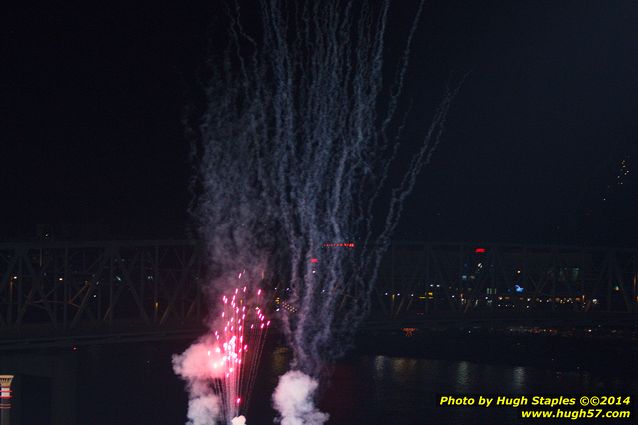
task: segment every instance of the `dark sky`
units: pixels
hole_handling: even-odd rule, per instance
[[[638,3],[633,1],[472,1],[428,0],[411,59],[408,91],[414,107],[410,134],[416,138],[426,128],[432,108],[446,84],[470,72],[451,110],[443,143],[420,180],[397,235],[399,239],[638,245],[638,190],[634,166],[638,154]],[[188,226],[189,147],[181,122],[184,111],[202,88],[197,79],[206,63],[206,51],[219,49],[215,35],[225,23],[219,0],[202,2],[141,2],[32,6],[16,2],[2,13],[2,94],[0,241],[35,238],[38,225],[47,224],[58,239],[143,238],[182,237]],[[398,51],[416,2],[396,0],[390,24],[390,56]]]

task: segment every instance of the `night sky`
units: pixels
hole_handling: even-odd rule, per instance
[[[468,1],[428,0],[411,57],[407,99],[413,102],[409,135],[415,140],[426,130],[433,108],[446,85],[469,73],[450,113],[444,138],[428,169],[423,174],[403,218],[397,239],[452,241],[485,241],[638,246],[636,161],[638,156],[638,3],[632,1]],[[201,96],[208,52],[222,51],[217,36],[227,22],[219,1],[174,3],[170,6],[149,2],[30,6],[17,1],[4,10],[1,27],[2,79],[2,108],[0,241],[33,240],[42,228],[50,229],[56,239],[88,239],[181,238],[189,233],[189,144],[182,121],[186,109]],[[395,0],[389,28],[389,59],[396,57],[416,2]]]

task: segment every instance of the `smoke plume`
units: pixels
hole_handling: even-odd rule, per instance
[[[282,376],[273,400],[284,425],[323,424],[328,416],[314,409],[313,397],[326,362],[337,358],[348,348],[354,332],[369,311],[371,295],[379,272],[379,267],[401,215],[404,202],[415,186],[418,174],[429,161],[439,143],[455,91],[447,91],[419,140],[404,141],[405,116],[399,106],[412,42],[424,3],[417,2],[412,23],[407,26],[406,41],[390,84],[384,84],[385,35],[390,1],[377,2],[341,0],[309,1],[260,0],[260,29],[252,34],[242,24],[238,1],[232,14],[226,55],[213,61],[205,111],[194,127],[196,142],[193,155],[198,164],[194,185],[200,192],[193,210],[208,247],[212,289],[224,287],[229,277],[241,270],[269,281],[280,303],[280,324],[293,353],[291,372]],[[190,376],[191,363],[185,360],[177,370],[182,376]]]
[[[197,128],[198,184],[202,190],[195,211],[211,252],[211,265],[221,273],[244,266],[250,270],[262,267],[287,307],[280,311],[281,324],[294,355],[292,367],[316,378],[320,376],[325,362],[342,354],[370,307],[370,300],[381,262],[400,217],[405,200],[415,186],[417,176],[438,145],[454,92],[445,95],[422,139],[403,147],[412,151],[408,162],[398,158],[405,124],[398,107],[408,63],[407,59],[423,2],[419,2],[393,82],[383,85],[383,62],[389,1],[356,3],[346,0],[304,1],[261,0],[261,28],[260,34],[248,34],[241,22],[238,9],[233,17],[226,54],[212,71],[207,108]],[[403,177],[397,181],[387,178],[392,167],[400,167]]]
[[[281,415],[281,425],[322,425],[329,419],[329,415],[318,410],[314,404],[314,398],[319,382],[299,371],[291,370],[280,377],[278,385],[273,395],[274,406]]]
[[[231,420],[231,425],[246,425],[246,419],[243,415],[239,415],[241,416],[236,417]]]
[[[172,355],[173,371],[187,382],[189,397],[187,416],[188,420],[187,425],[216,425],[221,413],[221,400],[214,392],[211,386],[211,380],[219,377],[214,374],[210,366],[210,359],[209,354],[212,346],[209,340],[204,338],[189,347],[184,353],[177,355]]]

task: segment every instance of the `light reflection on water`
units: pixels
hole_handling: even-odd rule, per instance
[[[466,425],[485,424],[494,425],[524,423],[518,421],[518,409],[481,409],[462,407],[435,407],[436,394],[519,394],[523,395],[584,393],[601,394],[638,393],[638,382],[634,382],[631,374],[615,376],[602,370],[596,373],[580,371],[564,372],[528,366],[478,363],[469,361],[420,359],[380,356],[354,356],[340,361],[331,368],[331,378],[322,388],[320,407],[331,415],[330,425]],[[106,348],[108,355],[94,357],[87,351],[81,359],[78,389],[79,423],[97,425],[129,424],[148,425],[173,425],[184,422],[187,403],[183,382],[174,375],[170,361],[172,353],[183,351],[184,347],[177,348],[167,345],[164,352],[156,355],[149,364],[147,352],[113,344]],[[252,397],[248,425],[272,425],[274,414],[271,398],[279,376],[288,370],[291,355],[290,350],[279,348],[265,351]],[[126,377],[126,389],[122,392],[119,380],[113,380],[113,375]],[[45,402],[37,401],[37,406],[46,406]],[[158,403],[158,400],[172,400],[167,403]],[[118,409],[108,408],[116,404]]]
[[[470,364],[466,361],[462,361],[457,364],[455,376],[457,377],[454,380],[454,386],[455,392],[459,393],[468,392],[468,388],[470,384]]]
[[[635,392],[637,386],[630,379],[595,377],[585,372],[558,373],[554,371],[524,366],[488,365],[464,361],[452,361],[381,356],[364,357],[335,365],[333,380],[321,405],[331,414],[330,425],[424,425],[429,424],[444,425],[448,424],[467,425],[480,423],[501,424],[518,423],[519,410],[511,408],[493,409],[462,407],[435,407],[436,394],[560,394],[586,392]]]
[[[520,393],[524,391],[526,382],[525,383],[526,373],[525,368],[518,366],[513,369],[512,374],[512,390],[516,393]]]

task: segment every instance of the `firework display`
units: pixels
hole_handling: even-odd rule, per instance
[[[242,23],[238,2],[229,34],[230,48],[213,72],[206,94],[207,105],[195,122],[197,142],[193,155],[199,161],[195,182],[201,189],[196,203],[195,214],[211,260],[211,269],[220,272],[210,288],[227,288],[227,273],[245,269],[253,276],[264,270],[286,289],[279,296],[279,327],[291,349],[290,374],[281,382],[292,390],[280,391],[276,407],[283,423],[314,425],[326,423],[327,417],[314,409],[314,383],[326,372],[325,364],[343,355],[370,308],[371,297],[381,264],[403,210],[405,200],[416,186],[417,177],[439,144],[451,103],[458,89],[446,91],[434,112],[430,126],[421,128],[422,139],[417,143],[406,143],[404,108],[400,107],[410,51],[424,3],[417,1],[393,80],[384,86],[385,31],[391,2],[359,2],[334,0],[291,2],[268,0],[258,2],[260,24],[254,34]],[[221,341],[215,364],[227,370],[222,381],[225,410],[236,409],[231,400],[240,384],[233,381],[241,355],[247,357],[235,332],[243,313],[238,301],[241,289],[223,299],[226,320],[214,336]],[[302,393],[297,390],[300,385],[307,389]],[[300,378],[298,371],[311,379]]]
[[[212,383],[213,391],[218,395],[221,405],[221,416],[229,420],[239,415],[243,407],[247,406],[256,377],[260,358],[265,341],[265,336],[271,321],[266,319],[263,309],[260,304],[263,297],[260,288],[254,294],[245,286],[240,288],[236,288],[232,294],[223,295],[221,299],[221,312],[218,317],[219,329],[213,331],[214,335],[214,344],[207,352],[210,367],[212,371],[211,376],[215,376]]]

